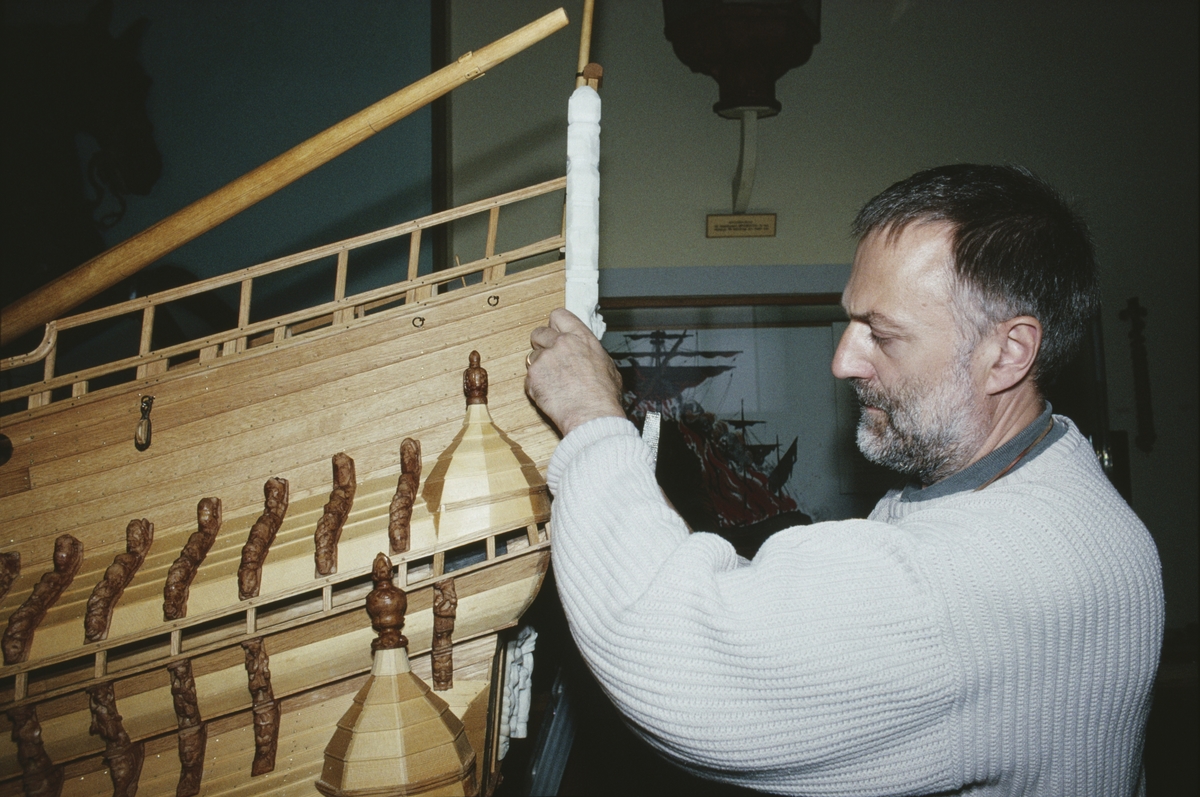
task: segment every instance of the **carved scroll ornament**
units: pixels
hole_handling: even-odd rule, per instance
[[[337,453],[332,458],[334,486],[314,534],[316,571],[319,576],[330,575],[337,572],[337,547],[344,524],[351,510],[356,489],[354,461],[344,453]]]
[[[11,724],[11,737],[16,747],[18,760],[22,773],[22,783],[26,797],[57,797],[61,791],[63,779],[63,767],[55,767],[43,748],[42,733],[35,706],[27,704],[11,708],[7,714]]]
[[[21,558],[19,552],[6,552],[0,554],[0,601],[4,598],[15,580],[19,575],[21,567]]]
[[[261,638],[253,638],[241,643],[245,653],[245,666],[248,678],[248,687],[252,697],[255,750],[251,775],[256,776],[273,771],[278,741],[280,714],[279,704],[274,698],[269,667],[269,659]]]
[[[53,569],[43,575],[26,601],[11,614],[1,642],[5,665],[17,664],[25,660],[29,653],[35,631],[49,610],[71,583],[82,562],[84,545],[70,534],[63,534],[56,539],[54,552]]]
[[[434,615],[433,636],[431,660],[433,677],[433,687],[437,692],[453,688],[452,635],[456,619],[457,597],[453,577],[434,583],[433,611]]]
[[[178,746],[181,769],[175,797],[195,797],[200,790],[207,739],[207,727],[202,721],[199,710],[194,679],[190,660],[184,659],[168,665],[173,702],[178,724]]]
[[[405,438],[401,444],[400,451],[402,471],[398,479],[397,488],[389,508],[389,524],[388,528],[391,553],[404,553],[410,549],[410,528],[413,506],[417,497],[422,464],[420,442],[411,438]]]
[[[113,786],[113,797],[134,797],[137,791],[138,782],[144,758],[144,747],[142,743],[133,743],[124,728],[122,717],[117,711],[112,682],[105,682],[87,689],[92,720],[89,732],[94,735],[99,735],[105,742],[104,762],[108,767]]]
[[[182,619],[186,616],[188,598],[191,584],[200,565],[204,560],[216,537],[221,525],[221,502],[218,497],[202,498],[197,507],[198,530],[192,534],[169,570],[164,587],[163,619],[167,621]]]
[[[107,638],[113,612],[124,591],[142,565],[152,543],[154,527],[147,519],[134,519],[129,522],[126,532],[126,552],[117,555],[93,590],[86,606],[84,624],[86,642],[97,642]]]
[[[241,560],[238,571],[239,599],[244,600],[258,596],[261,584],[261,571],[269,550],[285,517],[289,501],[289,483],[285,478],[273,477],[264,484],[264,511],[253,525],[241,553]]]

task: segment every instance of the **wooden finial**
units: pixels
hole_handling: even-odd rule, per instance
[[[586,65],[581,72],[580,78],[591,88],[598,91],[602,84],[603,72],[603,68],[599,63],[591,62]]]
[[[477,404],[487,404],[488,386],[488,378],[487,371],[480,366],[480,354],[476,351],[472,351],[469,356],[469,367],[463,372],[463,387],[468,405]]]
[[[366,609],[372,621],[372,628],[380,635],[372,643],[372,651],[398,648],[407,648],[408,641],[401,632],[404,622],[407,605],[407,598],[404,592],[395,586],[392,580],[392,564],[389,557],[382,552],[377,554],[373,564],[372,576],[376,587],[366,597]]]

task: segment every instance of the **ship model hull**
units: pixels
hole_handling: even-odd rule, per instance
[[[363,606],[385,581],[408,595],[402,643],[392,623],[387,648],[406,643],[412,683],[433,683],[427,701],[456,735],[463,769],[450,784],[423,765],[423,750],[396,750],[412,778],[369,793],[490,793],[498,781],[506,634],[535,598],[549,564],[549,497],[542,477],[558,437],[523,393],[530,332],[565,301],[564,219],[556,212],[539,234],[527,213],[506,250],[496,248],[501,212],[526,200],[564,199],[567,180],[560,178],[113,306],[62,317],[63,313],[420,107],[566,25],[560,8],[345,120],[5,308],[4,343],[44,324],[44,337],[34,351],[0,361],[0,650],[0,796],[313,794],[319,779],[329,793],[358,794],[363,789],[329,781],[357,777],[370,726],[333,738],[370,682],[377,631]],[[481,252],[455,251],[455,267],[430,273],[420,254],[431,229],[460,222],[486,231]],[[233,300],[237,322],[215,320],[199,338],[164,342],[162,319],[178,306],[227,306]],[[333,293],[283,305],[264,284],[331,285]],[[372,268],[371,290],[347,294],[348,274]],[[121,329],[132,334],[132,350],[110,344]],[[390,575],[371,570],[382,553],[390,553]],[[390,738],[422,740],[419,727]],[[83,354],[112,348],[82,366]]]
[[[427,475],[464,425],[463,368],[472,349],[481,353],[490,377],[489,409],[497,427],[543,472],[558,439],[522,391],[529,333],[565,300],[559,235],[501,254],[494,251],[496,217],[504,204],[563,189],[562,179],[463,208],[192,286],[191,292],[240,283],[246,300],[259,275],[324,259],[342,273],[357,248],[388,237],[416,236],[430,224],[473,213],[489,214],[493,227],[482,259],[432,275],[412,279],[255,324],[246,301],[239,328],[158,352],[145,345],[137,357],[87,372],[54,376],[51,344],[44,380],[3,395],[27,406],[2,420],[14,453],[0,468],[0,529],[5,555],[20,554],[20,569],[0,604],[0,624],[13,617],[54,563],[55,541],[68,534],[83,544],[79,568],[26,639],[24,658],[0,668],[0,795],[28,789],[29,750],[18,739],[24,708],[34,707],[45,761],[62,779],[62,795],[109,792],[109,741],[90,731],[89,689],[111,683],[129,744],[143,746],[140,794],[174,794],[182,766],[176,750],[180,731],[169,669],[185,659],[191,664],[197,709],[208,734],[201,794],[309,793],[321,771],[324,746],[371,668],[371,626],[362,607],[374,554],[389,551],[389,510],[401,471],[400,440],[419,440]],[[415,672],[429,679],[434,583],[453,577],[459,601],[453,635],[455,687],[440,694],[462,718],[477,753],[477,780],[486,792],[496,773],[497,682],[502,676],[497,633],[515,625],[538,591],[550,557],[545,494],[525,517],[510,514],[449,539],[437,533],[434,508],[419,495],[412,508],[409,550],[393,554],[399,585],[410,595],[406,633]],[[103,640],[87,642],[84,620],[91,594],[126,545],[127,523],[144,518],[154,525],[150,548],[116,602]],[[197,526],[198,501],[220,498],[221,527],[189,586],[184,617],[164,620],[164,588],[169,571]],[[336,546],[336,572],[319,576],[314,563],[314,533],[331,492],[330,460],[341,452],[353,459],[358,489]],[[262,565],[257,597],[240,598],[238,571],[248,534],[264,510],[264,483],[273,477],[288,481],[290,504]],[[255,694],[248,686],[245,642],[262,640],[279,715],[273,769],[255,777]],[[169,296],[149,297],[107,312],[153,319],[153,307]],[[95,390],[89,387],[121,372],[132,380]],[[92,322],[95,313],[60,323]]]

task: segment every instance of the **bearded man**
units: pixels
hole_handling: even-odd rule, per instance
[[[690,532],[656,486],[651,454],[619,406],[620,381],[611,360],[581,322],[561,309],[532,334],[526,390],[565,436],[550,463],[556,580],[573,635],[592,672],[635,729],[663,754],[700,775],[770,792],[792,794],[1130,795],[1144,790],[1140,757],[1164,621],[1159,560],[1147,530],[1104,477],[1090,445],[1070,420],[1053,414],[1042,392],[1072,355],[1098,302],[1097,270],[1087,228],[1053,189],[1020,168],[960,165],[928,170],[890,187],[865,206],[854,223],[859,243],[842,303],[851,320],[832,360],[834,376],[851,380],[862,406],[857,440],[866,457],[911,476],[908,486],[887,493],[867,519],[821,523],[779,531],[749,561],[716,535]]]

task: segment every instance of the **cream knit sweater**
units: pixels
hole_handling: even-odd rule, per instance
[[[561,443],[550,464],[554,565],[559,593],[577,645],[604,689],[641,735],[675,761],[701,775],[771,792],[811,795],[973,794],[1095,797],[1135,793],[1163,619],[1159,559],[1147,530],[1104,478],[1086,441],[1073,426],[1051,446],[986,489],[909,503],[893,491],[866,519],[820,523],[776,533],[749,562],[717,535],[689,532],[664,500],[653,476],[649,452],[627,420],[604,417],[576,429]]]

